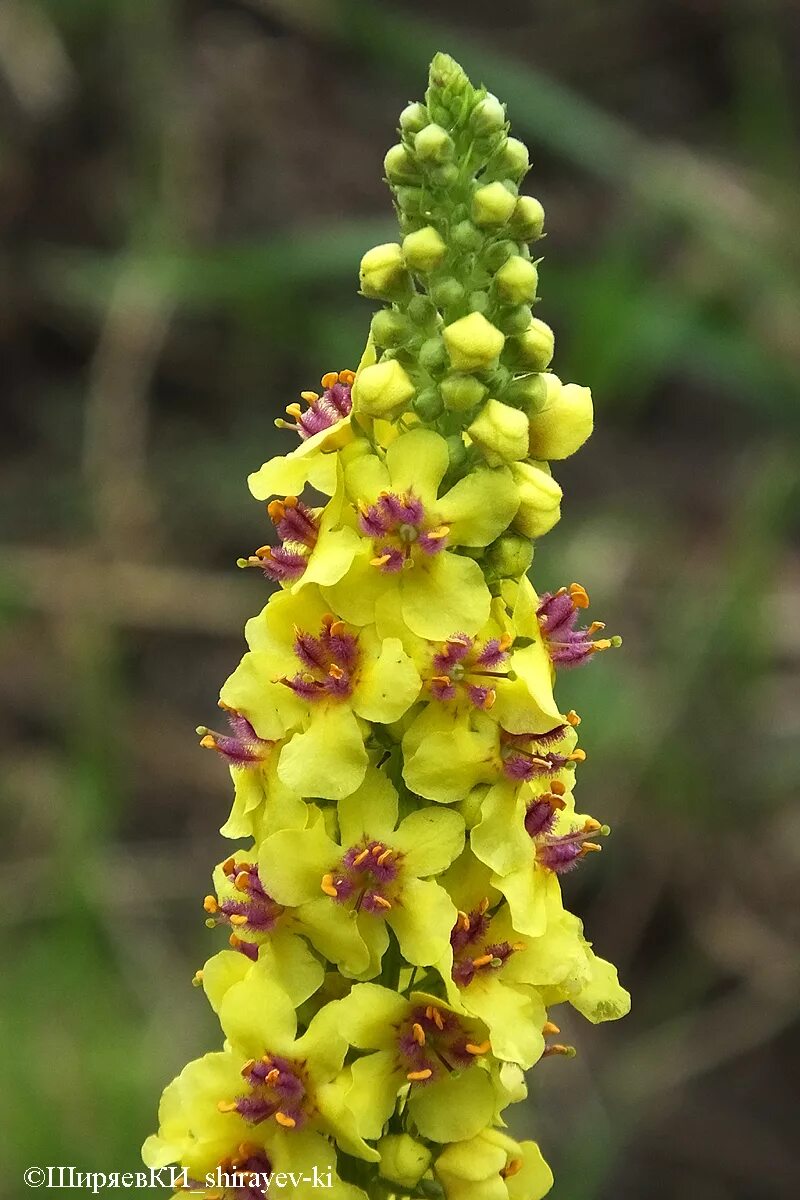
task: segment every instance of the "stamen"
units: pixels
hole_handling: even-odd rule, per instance
[[[327,873],[322,878],[321,885],[321,889],[326,895],[335,898],[339,895],[336,887],[333,882],[333,877],[332,873]]]
[[[577,1052],[575,1047],[556,1043],[546,1046],[544,1051],[542,1057],[560,1056],[569,1057],[575,1057]]]
[[[432,1069],[427,1068],[423,1070],[408,1072],[406,1076],[407,1080],[412,1082],[429,1080],[433,1073]]]
[[[372,900],[380,907],[387,910],[392,908],[392,903],[384,897],[376,893],[372,893]]]
[[[472,964],[477,970],[494,962],[494,955],[489,953],[488,953],[472,959]]]
[[[203,904],[203,908],[207,913],[214,914],[218,911],[219,906],[215,897],[211,895],[207,895],[204,899]]]
[[[231,1113],[236,1111],[238,1107],[236,1101],[230,1101],[220,1100],[217,1105],[218,1111],[222,1113]]]
[[[488,1053],[491,1049],[491,1044],[489,1040],[485,1040],[484,1042],[477,1044],[467,1043],[465,1048],[468,1053],[474,1056],[480,1056]]]
[[[414,1023],[412,1026],[412,1033],[415,1040],[420,1046],[424,1046],[426,1039],[423,1027],[418,1023]]]
[[[286,1128],[291,1129],[295,1128],[297,1123],[295,1119],[280,1111],[277,1111],[274,1115],[277,1123]]]
[[[561,1029],[552,1021],[548,1020],[544,1025],[542,1031],[545,1036],[559,1034]]]
[[[523,1166],[523,1161],[520,1157],[509,1161],[505,1167],[500,1172],[501,1177],[505,1180],[506,1179],[511,1178],[519,1173]]]

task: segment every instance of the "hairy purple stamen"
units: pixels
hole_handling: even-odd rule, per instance
[[[594,634],[606,628],[602,622],[594,622],[588,627],[577,627],[578,610],[588,607],[589,599],[585,589],[580,585],[574,583],[568,588],[561,588],[555,593],[546,593],[542,598],[537,613],[542,634],[552,661],[557,667],[568,668],[584,664],[595,653],[621,644],[621,639],[617,637],[594,640]]]

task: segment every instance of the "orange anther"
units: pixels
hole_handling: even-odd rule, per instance
[[[339,372],[331,371],[323,375],[321,379],[321,386],[325,389],[332,388],[339,380]]]
[[[559,1034],[561,1029],[553,1022],[548,1020],[544,1025],[542,1031],[545,1036]]]
[[[468,1053],[475,1056],[479,1056],[488,1053],[491,1049],[491,1044],[489,1040],[486,1040],[478,1044],[467,1043],[465,1048]]]
[[[412,1034],[415,1040],[420,1046],[424,1046],[426,1039],[424,1029],[420,1024],[415,1022],[412,1026]]]
[[[207,895],[204,899],[203,903],[203,907],[206,912],[210,914],[214,914],[218,911],[219,907],[218,903],[215,897],[211,895]]]
[[[311,404],[315,402],[319,399],[319,393],[311,390],[305,390],[300,393],[302,399]]]
[[[568,589],[570,597],[577,608],[587,608],[589,605],[589,599],[588,594],[583,586],[573,582]]]
[[[246,892],[249,888],[250,878],[247,871],[241,871],[235,876],[234,885],[238,890]]]
[[[370,852],[369,848],[365,848],[364,850],[359,853],[353,861],[353,866],[359,866],[370,856]]]
[[[477,957],[472,960],[472,965],[477,969],[481,968],[488,965],[494,961],[494,956],[488,953]]]
[[[280,1111],[277,1111],[274,1115],[276,1122],[282,1126],[290,1129],[295,1128],[297,1123],[295,1119]]]
[[[234,914],[229,917],[230,924],[234,926],[241,927],[248,923],[248,919],[246,915],[242,914]]]
[[[373,901],[380,907],[386,910],[393,908],[391,902],[381,895],[373,892],[372,897]]]
[[[412,1082],[419,1081],[424,1081],[430,1078],[433,1074],[432,1069],[428,1068],[419,1071],[407,1072],[406,1079]]]
[[[332,873],[327,873],[322,877],[321,884],[321,890],[327,895],[334,898],[338,897],[338,892],[333,882],[333,877]]]
[[[237,1110],[237,1105],[235,1101],[228,1101],[220,1100],[217,1105],[218,1111],[222,1113],[230,1113]]]

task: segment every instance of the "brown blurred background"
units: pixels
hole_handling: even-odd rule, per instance
[[[24,1166],[70,1163],[83,1170],[134,1170],[163,1084],[189,1058],[216,1044],[216,1028],[190,977],[225,938],[204,928],[201,904],[230,793],[222,765],[196,748],[193,726],[214,721],[216,690],[241,653],[241,624],[266,598],[263,582],[233,565],[268,536],[267,517],[246,491],[245,474],[292,439],[273,430],[273,417],[325,371],[356,364],[372,308],[356,295],[358,258],[372,242],[393,238],[392,212],[380,169],[401,106],[422,93],[431,52],[446,48],[503,99],[536,164],[527,185],[549,212],[539,313],[556,328],[558,374],[594,387],[599,430],[583,452],[556,472],[566,491],[563,521],[538,550],[534,578],[541,589],[580,579],[592,593],[592,614],[626,637],[624,649],[562,680],[563,705],[580,709],[589,761],[581,772],[581,805],[615,828],[604,853],[564,882],[599,951],[617,962],[635,1000],[629,1020],[598,1030],[564,1021],[579,1058],[542,1062],[516,1129],[538,1135],[556,1171],[556,1200],[794,1200],[800,1192],[797,1130],[800,826],[798,783],[800,259],[797,144],[799,8],[785,0],[498,0],[482,5],[356,0],[0,0],[0,352],[3,362],[0,535],[0,788],[4,832],[0,881],[1,1196],[19,1197]]]

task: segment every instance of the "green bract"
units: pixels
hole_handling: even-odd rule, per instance
[[[273,590],[246,628],[247,651],[220,691],[227,732],[198,728],[201,742],[229,766],[235,794],[221,834],[248,842],[218,863],[204,904],[207,926],[227,928],[228,945],[210,956],[196,977],[221,1025],[220,1049],[191,1062],[162,1094],[158,1131],[143,1146],[147,1165],[185,1170],[189,1190],[210,1200],[272,1195],[271,1174],[286,1172],[300,1200],[325,1192],[338,1200],[539,1200],[553,1181],[536,1143],[507,1136],[504,1111],[527,1095],[523,1072],[544,1056],[576,1053],[553,1039],[552,1009],[568,1002],[591,1023],[622,1017],[631,1003],[612,966],[597,956],[565,901],[560,876],[597,851],[609,828],[575,809],[580,718],[557,700],[557,672],[620,642],[579,621],[589,597],[578,583],[539,595],[528,578],[536,542],[559,521],[562,493],[549,465],[575,452],[593,429],[591,394],[549,372],[555,344],[550,327],[534,315],[540,266],[525,244],[543,233],[543,206],[521,190],[530,164],[527,149],[509,134],[504,106],[444,54],[433,60],[425,102],[408,104],[383,164],[400,223],[396,239],[366,251],[360,265],[360,291],[379,303],[358,369],[330,371],[275,423],[300,439],[249,476],[250,492],[266,506],[275,535],[238,565],[260,568]]]

